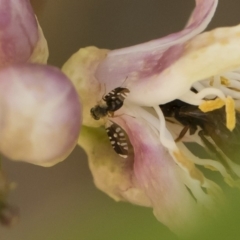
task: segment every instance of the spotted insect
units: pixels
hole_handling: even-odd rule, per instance
[[[126,88],[119,87],[117,88],[116,88],[111,91],[102,98],[103,102],[100,103],[94,107],[90,110],[92,116],[95,120],[99,120],[101,118],[108,116],[112,117],[114,116],[114,112],[120,109],[123,105],[125,99],[130,91]]]
[[[128,156],[128,143],[125,132],[124,131],[120,126],[113,122],[109,120],[108,120],[105,127],[106,127],[106,131],[111,144],[116,153],[120,156],[124,158],[127,158]]]
[[[125,99],[130,91],[126,88],[118,87],[111,91],[102,98],[103,101],[98,104],[90,110],[91,115],[95,120],[99,120],[100,118],[109,117],[114,117],[114,112],[118,110],[123,106],[124,102]],[[113,122],[108,119],[105,126],[108,137],[113,148],[118,155],[124,158],[128,157],[128,143],[126,135],[124,131],[120,126]]]

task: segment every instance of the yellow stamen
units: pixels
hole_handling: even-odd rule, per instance
[[[221,84],[227,86],[229,86],[229,82],[230,84],[229,80],[223,77],[219,78],[221,79]]]
[[[240,189],[240,181],[238,180],[234,180],[231,178],[224,178],[224,180],[229,186],[235,188],[233,187],[238,188]]]
[[[236,122],[235,104],[234,99],[233,101],[232,97],[228,96],[226,99],[226,107],[225,105],[226,111],[226,124],[227,128],[231,131],[235,128]]]
[[[214,99],[216,100],[211,100],[203,101],[203,102],[199,107],[200,110],[205,113],[211,111],[218,109],[224,106],[225,104],[226,114],[226,124],[227,128],[231,131],[235,128],[236,122],[235,103],[232,97],[228,96],[225,101],[225,103],[222,99],[218,98]]]
[[[222,99],[218,98],[214,99],[216,100],[211,100],[203,101],[203,102],[200,106],[199,104],[199,109],[203,112],[207,112],[215,110],[220,108],[224,106],[225,104],[225,103]]]
[[[200,181],[202,185],[204,182],[204,176],[201,171],[197,168],[196,167],[194,163],[189,159],[181,152],[180,151],[177,151],[173,152],[173,153],[178,163],[182,165],[185,169],[187,169],[190,175],[193,179],[196,179]]]
[[[215,167],[208,165],[204,165],[205,168],[210,170],[213,171],[218,171]]]

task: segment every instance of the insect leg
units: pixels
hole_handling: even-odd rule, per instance
[[[114,117],[114,112],[112,111],[108,111],[108,116],[112,118]]]
[[[188,125],[184,126],[184,127],[181,131],[179,135],[175,140],[175,142],[177,142],[181,140],[185,135],[189,129],[189,125]]]

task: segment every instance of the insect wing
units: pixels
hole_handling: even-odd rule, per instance
[[[179,117],[183,118],[184,117],[191,119],[194,119],[196,123],[199,123],[209,122],[209,120],[211,117],[212,112],[214,112],[215,111],[204,113],[206,112],[202,112],[198,107],[199,106],[183,106],[179,111]],[[219,114],[218,112],[217,114]],[[200,125],[202,124],[198,124]]]
[[[126,88],[118,87],[114,89],[107,94],[103,97],[103,100],[107,102],[110,101],[115,100],[113,99],[118,99],[122,101],[124,101],[124,100],[127,96],[130,91]]]
[[[120,156],[124,158],[127,158],[128,156],[128,143],[125,132],[124,131],[120,126],[115,123],[108,121],[106,125],[106,131],[111,144],[116,153]]]
[[[129,92],[130,91],[126,88],[124,88],[118,87],[111,91],[106,95],[103,98],[103,99],[106,103],[108,107],[108,111],[110,112],[114,112],[121,108],[123,105],[124,101],[126,97]]]
[[[191,105],[186,103],[179,100],[176,100],[160,106],[165,117],[173,117],[180,122],[184,126],[189,126],[190,134],[195,132],[198,125],[203,131],[204,135],[209,136],[221,151],[232,160],[237,163],[240,163],[240,113],[236,110],[236,125],[232,132],[226,126],[226,112],[224,107],[208,112],[204,113],[196,106]],[[181,139],[185,132],[181,132],[177,140]]]
[[[240,163],[240,113],[236,111],[236,125],[232,132],[226,127],[226,116],[225,109],[223,108],[218,110],[217,110],[210,113],[209,111],[209,121],[214,122],[214,127],[211,126],[213,125],[207,124],[204,125],[204,129],[209,135],[220,149],[231,159],[236,163]]]
[[[223,107],[210,112],[204,113],[196,107],[194,110],[189,107],[185,109],[182,107],[179,115],[189,117],[189,121],[195,122],[198,125],[203,129],[205,135],[210,136],[215,143],[221,150],[227,156],[236,163],[240,163],[240,113],[236,111],[236,125],[232,132],[226,126],[226,115],[225,108]]]

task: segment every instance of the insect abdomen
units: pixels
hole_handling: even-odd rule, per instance
[[[128,156],[128,142],[124,131],[120,126],[115,123],[109,121],[107,126],[106,127],[106,131],[111,144],[113,148],[117,154],[124,158],[127,158]]]

